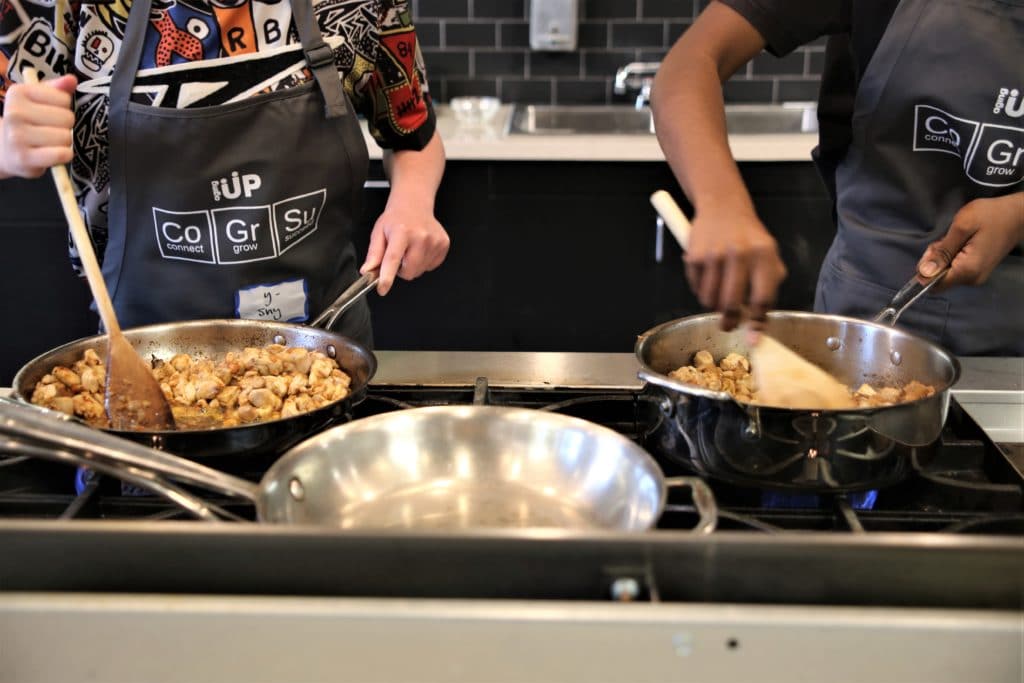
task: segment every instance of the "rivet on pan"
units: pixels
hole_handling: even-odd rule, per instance
[[[902,361],[901,353],[893,349],[890,354],[890,359],[893,365],[900,365]]]
[[[326,350],[327,356],[331,358],[336,358],[337,353],[334,345],[327,345]]]
[[[289,482],[289,492],[294,499],[300,501],[304,500],[305,493],[304,488],[300,480],[296,478],[292,478]]]
[[[840,340],[835,337],[829,337],[826,341],[826,345],[830,350],[835,351],[840,349],[842,345]]]
[[[275,335],[271,341],[275,344],[282,345],[286,345],[286,338],[282,335]]]
[[[613,600],[624,602],[630,602],[636,599],[639,594],[639,583],[633,577],[622,577],[614,580],[611,586],[611,596]]]

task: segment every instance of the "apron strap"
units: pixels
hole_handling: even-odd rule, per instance
[[[292,8],[293,18],[307,62],[325,100],[325,114],[328,119],[348,114],[348,104],[335,63],[332,49],[326,44],[316,23],[311,0],[289,0]],[[127,110],[145,39],[146,29],[149,23],[152,0],[134,0],[130,8],[124,36],[111,79],[110,96],[110,122],[126,119],[119,115]]]
[[[126,112],[143,48],[146,29],[149,22],[152,0],[134,0],[130,7],[124,35],[111,78],[109,101],[111,122],[124,120],[122,113]]]
[[[324,97],[326,118],[332,118],[347,115],[347,100],[342,87],[332,49],[326,44],[316,23],[312,4],[314,0],[290,0],[294,20],[307,61]]]

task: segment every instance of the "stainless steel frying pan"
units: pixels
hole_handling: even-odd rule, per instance
[[[0,399],[0,446],[13,452],[85,465],[154,490],[201,518],[216,519],[218,510],[162,478],[167,478],[253,501],[260,522],[324,525],[345,528],[460,529],[487,527],[545,527],[631,531],[650,529],[661,515],[669,486],[689,486],[701,519],[696,531],[710,532],[718,517],[710,489],[700,479],[665,479],[656,463],[641,447],[614,431],[577,418],[527,409],[487,406],[448,406],[413,409],[379,415],[338,426],[305,440],[278,460],[257,484],[86,427],[61,414]]]
[[[319,351],[337,360],[339,365],[351,378],[350,394],[345,398],[310,412],[282,419],[233,427],[152,432],[110,432],[147,445],[195,459],[212,458],[228,455],[278,454],[313,433],[350,416],[352,407],[365,397],[366,387],[376,371],[377,361],[371,351],[353,340],[316,325],[328,328],[354,303],[375,285],[378,276],[376,270],[357,280],[309,325],[230,319],[214,319],[160,324],[124,330],[124,335],[141,356],[167,359],[180,352],[208,358],[221,357],[227,352],[276,343]],[[105,357],[107,340],[103,334],[71,342],[36,357],[20,369],[13,380],[14,396],[29,402],[36,383],[57,365],[71,366],[88,349],[94,349],[101,358]]]
[[[956,357],[928,341],[892,327],[841,316],[776,310],[768,316],[766,331],[848,385],[901,385],[915,379],[935,387],[934,396],[891,406],[833,411],[796,410],[737,403],[727,394],[685,384],[669,376],[670,371],[690,363],[697,350],[708,349],[716,359],[734,351],[744,353],[748,347],[743,332],[722,332],[719,314],[698,315],[671,321],[641,334],[635,349],[641,365],[639,376],[667,397],[662,410],[669,426],[658,448],[698,473],[757,488],[801,490],[811,492],[845,492],[886,486],[901,480],[930,459],[947,415],[952,387],[960,373]]]

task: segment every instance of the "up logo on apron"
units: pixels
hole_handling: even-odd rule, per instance
[[[152,208],[157,245],[162,258],[218,265],[242,264],[277,258],[317,230],[320,216],[327,199],[326,187],[268,203],[255,203],[263,183],[259,173],[243,173],[234,170],[229,176],[210,181],[212,206],[182,211],[156,207]],[[244,205],[234,205],[232,200],[243,200]]]
[[[1009,187],[1024,179],[1024,127],[977,121],[957,116],[938,107],[918,103],[914,109],[914,130],[913,151],[918,152],[938,152],[952,154],[963,160],[963,166],[966,176],[975,183],[989,187]],[[1006,96],[1019,91],[1001,88],[997,97],[993,113],[998,114],[1002,112],[1011,117],[1020,117],[1024,112],[1014,112],[1011,101],[1007,107]]]

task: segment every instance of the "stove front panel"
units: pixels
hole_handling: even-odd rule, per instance
[[[629,682],[697,680],[705,683],[747,681],[762,683],[898,681],[908,683],[1016,682],[1022,680],[1021,613],[909,609],[855,609],[831,607],[772,607],[745,605],[594,605],[575,603],[374,600],[243,597],[9,594],[0,594],[0,638],[5,654],[0,660],[0,680],[24,683],[87,678],[111,683],[145,681],[152,683],[349,680],[370,682],[435,681]]]

